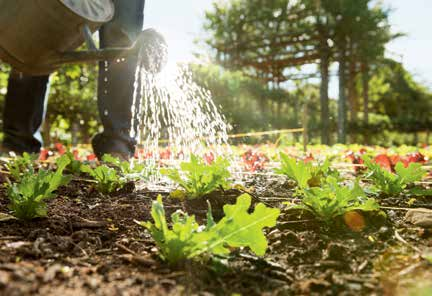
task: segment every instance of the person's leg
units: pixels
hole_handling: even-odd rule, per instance
[[[104,154],[108,153],[128,157],[132,156],[135,150],[136,140],[130,137],[130,131],[132,127],[132,110],[135,75],[137,64],[137,56],[132,56],[120,61],[108,62],[100,62],[99,67],[98,96],[98,107],[104,131],[94,137],[92,142],[94,151],[99,158]],[[102,48],[130,46],[136,39],[142,30],[143,22],[144,0],[114,0],[116,11],[113,21],[103,26],[99,32],[100,36],[100,43]]]
[[[23,75],[12,70],[9,77],[3,117],[3,127],[4,137],[2,147],[4,151],[13,151],[19,154],[24,152],[33,153],[39,153],[42,143],[42,139],[39,130],[45,114],[45,105],[48,89],[49,76],[33,76]]]

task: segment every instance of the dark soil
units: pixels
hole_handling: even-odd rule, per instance
[[[48,218],[25,222],[10,220],[0,222],[0,295],[193,295],[231,295],[235,293],[246,295],[375,295],[396,293],[375,267],[378,259],[392,247],[401,244],[393,235],[398,228],[407,241],[419,247],[431,244],[425,232],[418,229],[407,229],[402,220],[404,212],[388,210],[388,220],[365,216],[368,227],[362,232],[352,232],[341,222],[333,227],[326,227],[302,213],[284,210],[276,228],[268,230],[269,250],[265,258],[259,258],[244,250],[235,251],[229,259],[204,263],[188,262],[181,266],[171,267],[158,259],[155,246],[147,231],[133,221],[135,220],[150,220],[151,201],[158,195],[154,192],[125,190],[110,196],[102,196],[84,182],[74,182],[58,192],[58,198],[50,200]],[[252,193],[255,201],[262,201],[269,205],[282,207],[279,199],[292,196],[292,185],[280,178],[262,177],[248,180],[247,184],[255,186]],[[167,213],[182,209],[193,210],[193,204],[170,201],[167,197],[164,202]],[[5,192],[0,192],[0,213],[7,213],[7,198]],[[197,214],[200,218],[204,211],[203,205],[198,205]],[[395,204],[388,200],[387,205],[399,205],[404,201],[398,198]],[[231,193],[226,193],[227,200],[232,200]],[[387,273],[393,267],[388,266]]]

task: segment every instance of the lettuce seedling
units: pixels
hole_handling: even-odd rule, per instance
[[[303,190],[304,196],[300,205],[293,207],[296,208],[304,209],[312,213],[317,219],[329,224],[333,222],[336,217],[344,215],[345,213],[357,210],[365,211],[379,211],[380,208],[378,203],[372,198],[368,198],[358,182],[356,181],[353,188],[339,185],[337,179],[331,176],[326,178],[326,182],[320,187],[307,188]]]
[[[6,165],[6,167],[9,171],[14,180],[18,181],[20,180],[23,173],[26,172],[30,173],[34,173],[34,164],[37,159],[38,159],[38,155],[36,154],[31,154],[24,152],[22,156],[19,156],[11,159]]]
[[[9,207],[16,218],[24,220],[30,220],[37,217],[45,217],[47,214],[47,207],[45,200],[55,197],[53,193],[59,187],[67,184],[71,181],[71,176],[64,176],[63,172],[65,168],[69,163],[69,159],[66,157],[62,157],[57,160],[57,170],[54,172],[40,169],[36,174],[32,171],[28,171],[24,173],[19,183],[11,184],[8,188],[8,197],[10,201]]]
[[[96,189],[103,194],[107,194],[122,188],[125,184],[125,180],[120,176],[118,174],[116,170],[107,166],[103,165],[98,166],[94,169],[89,166],[82,164],[81,167],[81,172],[88,173],[91,177],[95,179],[96,183]]]
[[[190,162],[184,162],[180,164],[182,174],[176,169],[161,169],[161,173],[177,183],[184,189],[188,198],[193,199],[204,196],[218,189],[227,189],[231,187],[228,178],[231,176],[228,168],[230,164],[228,160],[222,158],[218,158],[210,164],[205,164],[203,160],[192,154]]]
[[[244,194],[238,197],[236,204],[232,205],[224,205],[224,210],[225,216],[217,223],[214,222],[210,208],[207,217],[207,225],[200,225],[196,222],[195,217],[178,211],[171,216],[172,224],[171,229],[168,225],[166,218],[161,196],[153,202],[151,214],[155,223],[134,221],[149,230],[159,249],[161,258],[171,264],[177,263],[183,260],[198,258],[202,255],[206,254],[215,255],[228,255],[233,247],[249,247],[251,251],[260,256],[264,255],[268,245],[267,240],[263,232],[263,227],[272,227],[276,225],[276,221],[280,213],[280,209],[269,208],[261,203],[257,204],[253,212],[249,214],[249,209],[251,205],[251,196]]]
[[[398,162],[395,166],[395,174],[383,168],[378,164],[372,162],[370,158],[363,156],[364,163],[368,169],[367,178],[373,179],[374,185],[372,188],[376,191],[380,191],[386,195],[397,195],[403,192],[408,186],[412,185],[416,182],[421,181],[423,177],[427,174],[426,170],[422,169],[422,165],[419,163],[411,163],[406,168],[402,162]],[[412,192],[419,192],[418,188],[414,187]]]
[[[69,151],[64,154],[70,161],[69,166],[68,164],[67,168],[72,174],[76,175],[80,175],[81,173],[81,165],[82,165],[81,161],[75,159],[75,157],[72,152]]]
[[[280,155],[281,167],[275,170],[276,173],[284,175],[293,180],[297,182],[298,186],[302,189],[312,187],[317,187],[321,185],[329,175],[339,179],[339,174],[336,170],[332,170],[330,166],[331,164],[327,158],[324,163],[316,166],[309,162],[305,164],[303,161],[299,161],[281,152]]]
[[[155,165],[151,165],[144,163],[139,163],[135,161],[122,161],[116,157],[106,154],[102,158],[103,162],[113,165],[119,169],[125,179],[132,181],[144,180],[148,180],[150,177],[156,173],[156,169]]]

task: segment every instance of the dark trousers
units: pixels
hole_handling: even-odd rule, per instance
[[[137,141],[130,137],[133,95],[137,57],[129,57],[122,62],[100,62],[99,67],[98,94],[98,107],[104,131],[94,137],[92,142],[95,152],[99,157],[106,153],[118,153],[132,155]],[[29,76],[12,71],[9,78],[7,95],[5,99],[4,118],[4,136],[3,147],[17,152],[39,152],[42,145],[42,141],[39,130],[45,115],[48,88],[49,76]],[[128,46],[137,38],[143,27],[143,15],[145,0],[113,0],[116,11],[112,21],[105,25],[99,30],[101,48]]]

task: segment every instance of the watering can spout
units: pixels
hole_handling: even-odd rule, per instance
[[[168,49],[167,44],[164,38],[160,33],[153,29],[146,29],[140,33],[138,38],[131,47],[119,48],[115,48],[97,49],[88,42],[88,46],[91,50],[83,51],[71,51],[62,53],[56,60],[52,61],[52,66],[59,67],[65,64],[88,63],[99,61],[113,61],[131,56],[139,56],[141,65],[143,67],[149,72],[153,73],[157,73],[161,71],[167,63]]]

